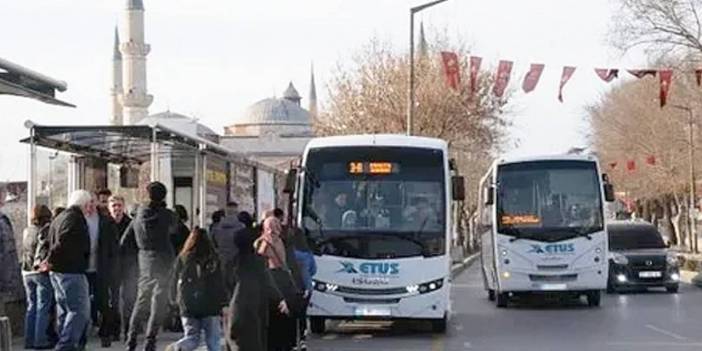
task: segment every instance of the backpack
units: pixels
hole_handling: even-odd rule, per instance
[[[176,294],[179,307],[182,315],[196,317],[203,308],[203,306],[209,304],[207,290],[207,280],[216,267],[213,261],[201,262],[190,261],[192,262],[182,262],[184,268],[177,278],[177,283]]]

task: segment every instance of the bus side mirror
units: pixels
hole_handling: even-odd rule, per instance
[[[291,194],[294,193],[295,189],[298,171],[298,170],[294,168],[290,168],[292,169],[287,170],[286,174],[285,185],[284,183],[283,193],[287,194]]]
[[[614,187],[613,186],[611,183],[604,183],[604,191],[605,199],[607,202],[611,202],[615,201]]]
[[[452,179],[452,190],[453,200],[456,201],[461,201],[465,200],[465,184],[464,177],[460,176],[453,176]]]
[[[484,193],[485,199],[485,205],[493,205],[494,203],[495,187],[493,186],[491,186],[485,190],[485,195]]]

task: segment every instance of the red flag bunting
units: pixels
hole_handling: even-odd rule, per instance
[[[617,69],[595,69],[596,74],[604,81],[608,83],[612,81],[613,79],[618,78],[619,70]]]
[[[565,66],[562,73],[561,80],[559,88],[558,100],[563,103],[563,98],[562,94],[563,88],[572,76],[575,71],[576,67],[566,66]]]
[[[478,85],[477,83],[479,71],[481,65],[482,59],[481,57],[471,56],[470,59],[470,87],[471,97],[476,93]]]
[[[662,70],[659,72],[660,80],[660,106],[663,107],[667,104],[667,97],[670,90],[670,86],[672,82],[672,77],[673,71],[668,69],[666,70]]]
[[[618,163],[616,162],[613,162],[609,163],[609,165],[611,169],[615,169],[617,167]]]
[[[702,69],[696,69],[695,72],[696,80],[698,87],[701,86],[702,86]]]
[[[636,168],[636,164],[635,160],[628,160],[627,163],[627,170],[630,171],[634,171]]]
[[[502,97],[509,82],[510,77],[513,63],[512,61],[501,60],[499,63],[496,78],[493,89],[493,93],[498,97]]]
[[[652,77],[656,77],[657,72],[656,70],[648,69],[641,69],[637,70],[628,70],[628,72],[639,79],[644,77],[647,75],[651,75]]]
[[[531,64],[530,70],[526,75],[522,84],[522,88],[525,93],[528,93],[534,90],[539,80],[544,69],[544,64]]]
[[[650,165],[655,165],[656,163],[656,157],[653,155],[648,155],[646,159],[646,163]]]
[[[456,53],[452,52],[441,52],[442,62],[443,62],[444,72],[446,77],[447,83],[452,89],[458,89],[460,82],[460,69],[458,61],[458,57]]]

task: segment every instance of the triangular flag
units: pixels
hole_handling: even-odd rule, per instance
[[[645,77],[646,75],[650,75],[654,77],[656,76],[657,72],[656,70],[648,69],[640,69],[636,70],[628,70],[628,72],[639,79]]]
[[[470,86],[471,98],[476,93],[478,85],[478,76],[482,60],[482,57],[472,56],[470,58]]]
[[[648,155],[646,159],[646,163],[650,165],[655,165],[656,163],[656,157],[653,155]]]
[[[499,63],[496,77],[494,85],[493,90],[494,95],[498,97],[502,97],[509,82],[513,63],[512,61],[501,60]]]
[[[636,164],[635,160],[628,160],[627,163],[627,170],[630,171],[634,171],[636,168]]]
[[[460,82],[460,69],[458,61],[458,57],[456,53],[452,52],[441,52],[442,60],[447,83],[452,89],[458,89]]]
[[[673,71],[669,69],[665,70],[660,70],[659,74],[660,80],[660,91],[659,95],[660,101],[660,106],[663,107],[666,105],[668,96],[672,82],[672,77]]]
[[[528,93],[534,90],[537,84],[544,69],[544,64],[532,64],[529,71],[524,78],[523,85],[522,83],[522,88],[525,93]]]
[[[563,103],[563,98],[562,94],[563,88],[572,76],[575,71],[576,67],[566,66],[565,66],[562,73],[561,80],[559,88],[558,100]]]
[[[618,78],[619,70],[617,69],[595,69],[596,74],[604,81],[608,83],[612,81],[613,79]]]
[[[609,163],[609,165],[611,169],[615,169],[617,167],[618,163],[616,162],[613,162]]]
[[[702,69],[697,69],[695,70],[696,80],[698,87],[702,85]]]

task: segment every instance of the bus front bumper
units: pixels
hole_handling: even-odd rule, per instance
[[[608,272],[607,267],[599,267],[595,269],[575,271],[553,272],[546,273],[541,271],[529,272],[521,272],[505,271],[501,272],[499,282],[499,288],[500,292],[547,292],[570,291],[604,290],[607,284]]]
[[[329,319],[387,320],[394,319],[441,319],[448,315],[449,305],[448,307],[450,285],[446,285],[441,289],[429,293],[404,296],[359,296],[343,295],[314,291],[307,313],[312,317],[323,317]]]

